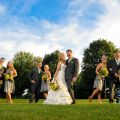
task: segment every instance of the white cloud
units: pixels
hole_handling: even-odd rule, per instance
[[[48,38],[46,42],[45,43],[44,36],[35,34],[30,31],[25,29],[20,29],[20,27],[18,32],[18,30],[16,31],[10,29],[10,30],[8,29],[0,30],[0,46],[3,46],[1,47],[0,48],[0,56],[6,56],[7,59],[11,59],[13,57],[14,53],[15,53],[19,51],[24,51],[33,53],[36,56],[40,56],[44,57],[45,54],[50,53],[57,49],[61,49],[61,46],[57,44],[53,44],[51,41],[51,44],[48,40]]]
[[[101,17],[99,19],[97,26],[93,31],[92,38],[94,39],[101,38],[99,37],[104,38],[105,38],[112,41],[113,42],[114,42],[117,47],[120,47],[119,43],[120,39],[119,35],[120,23],[120,14],[119,7],[120,9],[120,4],[119,0],[109,2],[109,0],[104,0],[106,1],[101,0],[101,2],[105,5],[106,11],[106,13]]]

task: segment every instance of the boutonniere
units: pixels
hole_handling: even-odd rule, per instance
[[[112,68],[109,68],[109,71],[112,71]]]
[[[74,63],[72,60],[70,63]]]

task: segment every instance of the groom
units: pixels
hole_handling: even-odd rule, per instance
[[[66,66],[65,74],[65,78],[68,88],[68,90],[73,100],[72,104],[75,104],[75,100],[74,95],[73,86],[77,79],[78,74],[79,70],[79,60],[78,59],[73,57],[73,53],[71,49],[68,49],[66,52],[68,58],[66,62],[67,68]]]

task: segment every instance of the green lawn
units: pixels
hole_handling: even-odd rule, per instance
[[[104,104],[98,104],[97,100],[94,100],[92,104],[89,104],[88,100],[77,100],[77,103],[74,105],[65,105],[61,106],[57,105],[44,105],[42,104],[43,100],[40,100],[38,104],[30,104],[29,105],[28,100],[18,99],[14,100],[14,104],[9,104],[5,103],[5,99],[0,99],[0,120],[120,120],[120,104],[110,104],[109,105],[108,100],[104,100],[103,103]]]

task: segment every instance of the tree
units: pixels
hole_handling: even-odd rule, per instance
[[[53,53],[45,55],[45,57],[43,59],[43,65],[48,64],[50,68],[51,75],[53,76],[55,73],[57,66],[59,56],[60,52],[61,51],[57,50],[53,52]]]
[[[17,69],[17,74],[18,74],[16,78],[15,79],[15,88],[16,86],[15,96],[20,97],[24,90],[25,89],[30,87],[30,83],[28,79],[28,73],[34,65],[34,59],[37,59],[37,61],[41,61],[43,59],[39,57],[34,57],[33,54],[32,54],[28,52],[23,52],[21,51],[19,52],[14,55],[13,61],[16,71]]]
[[[90,43],[89,47],[84,50],[83,58],[82,69],[80,76],[80,79],[78,81],[79,84],[76,86],[78,91],[77,91],[79,95],[77,95],[81,98],[87,98],[92,90],[94,81],[96,75],[95,72],[96,66],[100,61],[101,57],[103,54],[107,55],[108,59],[108,62],[113,56],[113,52],[115,49],[115,45],[111,42],[104,39],[101,39],[94,41],[91,43]]]

